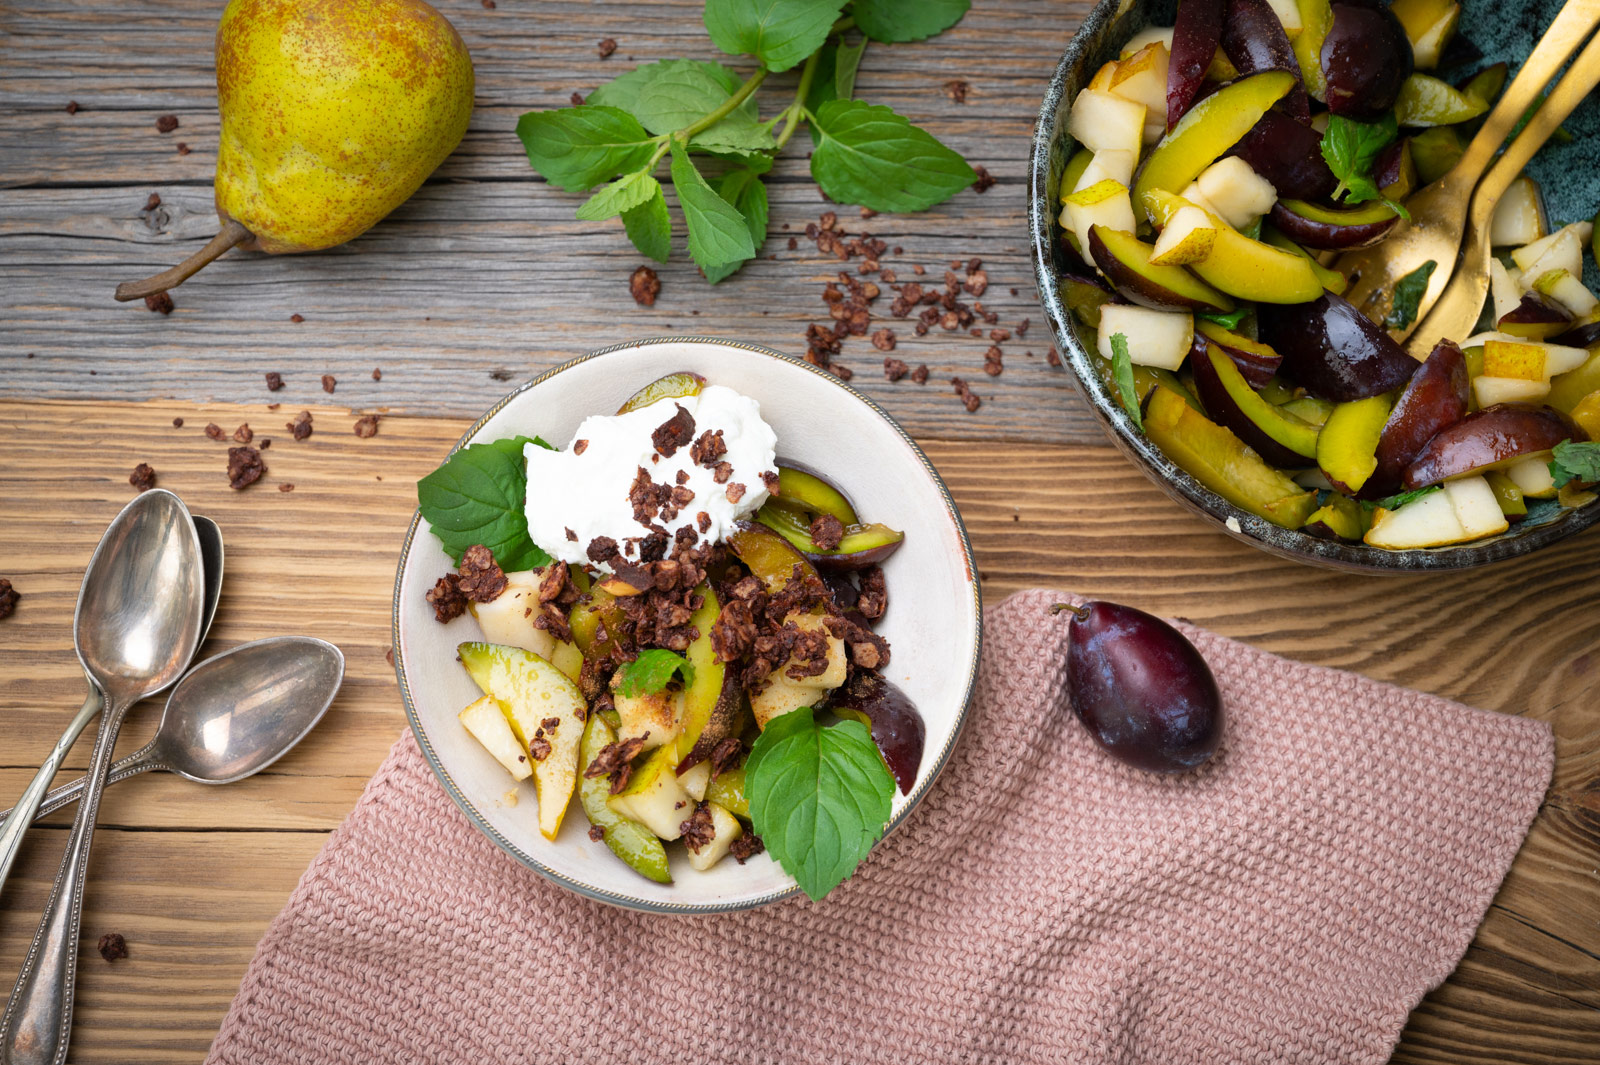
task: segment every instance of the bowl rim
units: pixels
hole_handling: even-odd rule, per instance
[[[1322,539],[1296,529],[1285,529],[1238,507],[1194,479],[1137,430],[1105,385],[1077,336],[1059,292],[1051,230],[1056,212],[1050,169],[1059,113],[1069,105],[1066,87],[1077,68],[1088,60],[1095,43],[1125,15],[1132,15],[1127,35],[1137,30],[1147,4],[1133,0],[1100,0],[1070,38],[1046,89],[1034,129],[1028,175],[1028,221],[1036,287],[1052,331],[1077,388],[1116,447],[1169,496],[1228,535],[1273,555],[1305,564],[1364,573],[1403,574],[1465,570],[1524,556],[1600,523],[1600,504],[1574,508],[1551,520],[1481,540],[1433,548],[1394,550]]]
[[[714,336],[687,334],[653,337],[616,343],[574,358],[542,372],[505,394],[471,424],[450,450],[446,458],[472,442],[488,421],[523,394],[575,366],[621,351],[664,344],[703,343],[763,355],[803,369],[827,381],[869,409],[899,435],[931,479],[956,530],[971,593],[973,645],[955,721],[931,769],[888,824],[875,847],[897,829],[922,802],[946,766],[968,723],[984,644],[981,580],[965,523],[944,480],[911,435],[878,404],[828,370],[761,345]],[[413,514],[397,564],[391,611],[391,641],[395,650],[394,667],[408,723],[425,759],[442,787],[471,823],[500,849],[547,880],[587,898],[627,909],[651,913],[701,915],[736,912],[760,907],[800,894],[800,887],[789,877],[790,885],[754,898],[730,902],[691,903],[661,902],[595,887],[544,865],[489,823],[455,782],[423,728],[405,668],[401,630],[402,583],[421,522],[420,507]]]

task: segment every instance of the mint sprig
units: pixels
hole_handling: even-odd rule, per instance
[[[1332,198],[1353,205],[1381,198],[1400,216],[1409,221],[1409,213],[1404,206],[1383,196],[1371,172],[1378,156],[1398,135],[1397,121],[1393,113],[1389,111],[1376,123],[1361,123],[1338,116],[1331,116],[1320,145],[1321,154],[1338,181]]]
[[[569,192],[595,191],[577,213],[581,221],[601,221],[620,215],[627,236],[642,253],[663,263],[670,257],[672,219],[656,173],[666,159],[683,211],[690,255],[714,284],[757,255],[768,227],[768,203],[762,177],[801,126],[809,126],[814,141],[811,173],[829,199],[887,212],[921,211],[943,201],[976,181],[976,172],[957,154],[889,108],[853,101],[855,75],[868,41],[918,41],[953,26],[966,13],[970,0],[706,0],[703,20],[714,43],[728,55],[753,55],[762,66],[746,79],[716,61],[673,59],[642,65],[599,87],[580,106],[523,114],[516,127],[533,168]],[[755,94],[769,76],[798,67],[801,72],[790,103],[764,121]],[[739,165],[730,175],[710,181],[693,156],[709,156]]]
[[[1126,336],[1119,331],[1111,336],[1113,378],[1117,386],[1121,403],[1126,413],[1138,429],[1142,432],[1142,417],[1139,398],[1133,372],[1131,358]]]
[[[1573,480],[1588,484],[1600,483],[1600,442],[1575,442],[1568,440],[1554,447],[1549,467],[1556,487],[1560,488]]]
[[[865,725],[851,720],[820,726],[807,706],[768,721],[745,763],[746,787],[753,827],[774,858],[812,900],[820,900],[851,874],[881,835],[891,813],[895,783]]]
[[[675,676],[681,676],[683,685],[687,686],[693,683],[695,670],[683,655],[664,649],[648,649],[639,653],[637,658],[621,666],[615,674],[615,690],[623,696],[633,698],[662,691],[670,684]]]
[[[529,535],[525,510],[527,486],[524,447],[530,443],[549,448],[543,439],[520,436],[486,443],[472,444],[456,452],[440,467],[418,482],[417,490],[420,513],[453,561],[458,562],[466,549],[479,543],[487,547],[503,570],[513,572],[541,567],[550,563],[550,556],[533,542]]]
[[[1420,302],[1427,289],[1429,280],[1437,267],[1436,261],[1429,260],[1397,282],[1392,293],[1392,306],[1383,323],[1389,329],[1403,329],[1409,327],[1417,318]]]

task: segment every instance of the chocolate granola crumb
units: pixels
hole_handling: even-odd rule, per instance
[[[161,199],[158,193],[152,192],[147,199],[145,206],[143,210],[147,212],[153,211],[161,206]]]
[[[970,90],[970,84],[963,80],[951,80],[944,83],[944,92],[954,103],[965,104]]]
[[[232,435],[232,439],[238,443],[247,444],[252,442],[254,434],[248,423],[243,423],[236,429]]]
[[[719,461],[712,468],[714,482],[718,484],[726,484],[731,477],[733,470],[731,463],[724,461]]]
[[[853,371],[847,366],[836,363],[830,363],[828,369],[842,380],[847,381],[853,379]]]
[[[99,952],[103,959],[109,963],[129,957],[125,937],[116,933],[109,933],[102,936],[98,945]]]
[[[139,463],[132,472],[129,478],[130,485],[142,492],[154,487],[156,483],[156,477],[154,469],[147,463]]]
[[[709,760],[711,764],[711,777],[716,777],[736,767],[744,756],[743,744],[737,736],[728,736],[717,743],[710,753]]]
[[[480,0],[482,7],[487,10],[495,10],[497,6],[496,0]]]
[[[312,436],[312,414],[308,411],[302,411],[290,422],[286,423],[286,428],[291,431],[292,437],[295,441],[302,441]]]
[[[180,122],[177,116],[173,114],[168,114],[157,117],[155,125],[158,131],[163,134],[171,132],[179,128]]]
[[[979,396],[974,393],[969,392],[961,397],[963,404],[968,412],[975,412],[981,405],[981,400]]]
[[[486,545],[478,544],[468,547],[461,558],[458,569],[460,578],[459,589],[463,595],[476,602],[487,603],[494,601],[506,590],[509,582]]]
[[[591,562],[597,565],[609,562],[618,555],[618,544],[614,539],[606,536],[600,536],[592,539],[586,549],[586,555]]]
[[[615,53],[618,47],[617,41],[613,38],[608,37],[599,41],[597,47],[598,55],[602,60],[608,58]]]
[[[241,490],[260,479],[267,469],[257,449],[249,446],[229,447],[227,472],[230,487],[236,490]]]
[[[330,374],[325,374],[321,376],[321,382],[324,392],[331,394],[335,392],[337,382],[334,376]]]
[[[574,106],[581,106],[584,102],[584,98],[582,94],[575,91],[569,96],[569,102]]]
[[[1047,351],[1047,363],[1052,366],[1060,366],[1062,362],[1056,348],[1052,347]]]
[[[210,440],[219,441],[225,439],[227,433],[218,424],[213,422],[208,424],[204,429],[204,433]]]
[[[447,623],[463,615],[467,609],[467,597],[459,590],[460,578],[457,574],[448,574],[438,579],[433,587],[425,595],[426,602],[433,606],[436,620],[441,623]]]
[[[1015,327],[1015,334],[1019,339],[1025,336],[1030,326],[1031,322],[1030,318],[1023,318]]]
[[[591,825],[588,831],[588,838],[592,841],[598,843],[604,842],[605,836],[604,829],[598,825]]]
[[[303,315],[299,313],[294,313],[290,317],[290,322],[297,324],[302,323],[306,320]]]
[[[977,177],[973,185],[974,192],[981,195],[996,184],[996,180],[981,163],[973,166]]]
[[[887,379],[892,382],[897,381],[906,376],[909,371],[908,364],[898,358],[886,357],[884,361],[884,372]]]
[[[69,101],[65,108],[66,112],[70,115],[75,115],[81,108],[77,101]]]
[[[570,542],[577,542],[578,540],[577,533],[569,527],[564,527],[565,538]]]
[[[272,441],[271,438],[262,438],[256,446],[262,450],[268,449],[271,445]]]
[[[381,368],[373,368],[371,375],[371,379],[374,381],[381,381],[382,377],[382,373]]]
[[[144,297],[144,303],[148,310],[165,315],[170,315],[174,309],[174,304],[169,292],[160,292]]]
[[[14,588],[10,580],[0,577],[0,619],[8,617],[14,612],[16,604],[20,598],[20,594]]]
[[[623,790],[631,773],[631,762],[641,752],[648,737],[647,733],[642,736],[613,742],[601,748],[585,770],[584,777],[590,779],[608,776],[611,780],[610,794],[616,794]]]
[[[882,328],[872,334],[871,341],[874,347],[881,351],[893,351],[896,346],[896,337],[894,331],[888,328]]]
[[[986,271],[979,269],[970,271],[963,285],[964,290],[975,297],[981,297],[987,289],[988,281]]]
[[[860,593],[855,608],[870,621],[880,619],[886,611],[888,603],[888,593],[885,575],[880,566],[869,566],[860,571],[859,578]]]
[[[181,417],[174,417],[172,420],[173,427],[180,428],[184,426],[184,419]]]
[[[190,148],[188,144],[184,142],[178,142],[176,146],[177,155],[184,156],[190,154]]]
[[[662,457],[671,458],[679,448],[690,444],[694,437],[695,422],[691,414],[680,404],[675,404],[675,413],[652,432],[652,445]]]
[[[362,438],[369,438],[376,435],[378,431],[379,415],[370,414],[360,418],[354,423],[353,431],[356,436]]]
[[[746,486],[741,483],[735,482],[727,485],[725,494],[728,501],[736,504],[742,499],[746,492]]]
[[[679,827],[681,837],[690,851],[697,854],[711,844],[715,838],[715,830],[710,809],[706,802],[700,801],[696,806],[692,815],[681,823]]]
[[[701,433],[691,446],[690,453],[691,461],[697,465],[710,468],[716,464],[727,451],[722,429],[708,430]]]
[[[578,439],[573,444],[571,449],[573,454],[576,456],[582,455],[587,449],[589,442],[587,439]]]
[[[295,490],[295,484],[288,482],[278,484],[278,490],[282,493],[287,493]]]
[[[536,762],[541,762],[547,759],[552,752],[553,748],[550,742],[542,736],[537,735],[529,742],[529,753]]]
[[[921,364],[911,371],[911,378],[915,384],[925,384],[929,378],[930,374],[929,367],[925,364]]]
[[[280,373],[276,372],[266,372],[265,379],[268,390],[274,392],[280,390],[284,387],[284,381]]]
[[[752,833],[745,833],[731,842],[729,849],[729,853],[739,865],[743,865],[750,858],[762,853],[765,848],[761,837]]]
[[[629,279],[630,294],[639,306],[653,306],[661,290],[661,285],[658,274],[649,266],[641,265],[632,272]]]
[[[796,237],[790,236],[787,241],[787,249],[792,251],[798,249],[798,241]]]
[[[844,525],[837,516],[830,514],[820,514],[810,523],[809,532],[812,540],[822,551],[832,551],[838,548],[844,536]]]

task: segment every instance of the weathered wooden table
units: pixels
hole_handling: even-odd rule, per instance
[[[0,0],[0,571],[24,596],[0,632],[0,805],[17,796],[81,696],[69,624],[81,571],[105,523],[131,495],[127,473],[141,461],[228,535],[228,580],[212,647],[282,632],[303,631],[336,641],[350,658],[347,686],[319,731],[265,775],[213,790],[158,775],[109,791],[91,870],[74,1061],[200,1061],[261,933],[404,725],[386,653],[393,562],[413,505],[413,481],[434,466],[470,418],[530,372],[615,341],[670,332],[737,336],[800,354],[806,324],[828,320],[819,294],[839,265],[775,233],[762,260],[712,289],[682,259],[663,269],[660,301],[642,309],[628,295],[627,274],[641,261],[614,225],[574,222],[575,200],[531,174],[511,129],[521,110],[559,105],[641,61],[711,53],[696,0],[638,3],[442,0],[476,59],[479,106],[464,144],[412,201],[351,246],[304,258],[231,255],[177,292],[170,317],[110,300],[113,285],[172,263],[215,230],[210,184],[218,135],[210,44],[221,0]],[[1062,371],[1045,364],[1049,340],[1033,295],[1023,224],[1025,159],[1036,105],[1062,46],[1088,4],[991,0],[934,43],[868,48],[859,90],[931,129],[999,179],[922,216],[840,219],[904,249],[884,265],[941,274],[951,260],[983,259],[991,282],[983,301],[1008,329],[1031,317],[1033,331],[1005,343],[1004,375],[983,374],[984,339],[901,328],[897,356],[932,368],[929,384],[888,383],[864,337],[847,344],[841,362],[926,445],[966,513],[990,599],[1043,583],[1180,615],[1289,657],[1350,669],[1555,725],[1559,754],[1554,786],[1526,844],[1460,969],[1415,1012],[1396,1061],[1593,1062],[1600,1059],[1600,614],[1595,607],[1600,535],[1486,572],[1420,579],[1363,578],[1314,571],[1270,558],[1216,533],[1167,500],[1109,447]],[[0,975],[18,966],[66,835],[60,815],[33,836],[0,906]],[[242,493],[227,488],[224,447],[201,432],[208,421],[275,437],[266,480]],[[825,209],[799,151],[778,164],[772,183],[773,220],[796,234]],[[103,932],[126,935],[131,957],[108,966],[94,950]],[[299,409],[314,411],[316,435],[297,445],[280,426]],[[971,380],[984,405],[969,415],[946,382],[954,374]],[[355,438],[352,412],[385,414],[377,438]],[[144,707],[129,724],[127,749],[150,732],[157,708]],[[269,396],[262,374],[278,370],[288,387]],[[963,104],[944,88],[955,78],[971,83]],[[608,36],[621,47],[602,62],[595,44]],[[68,765],[82,772],[86,741]]]

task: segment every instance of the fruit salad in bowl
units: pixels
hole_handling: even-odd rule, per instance
[[[631,905],[687,895],[682,907],[698,908],[707,896],[729,908],[728,886],[781,881],[820,899],[851,873],[896,815],[922,792],[953,739],[949,693],[940,693],[930,727],[919,702],[926,689],[900,668],[901,640],[889,638],[902,587],[913,601],[900,553],[918,554],[919,539],[945,540],[947,525],[924,532],[914,524],[927,510],[895,512],[895,498],[849,489],[829,467],[789,458],[788,445],[762,401],[721,381],[714,366],[641,379],[631,396],[599,412],[550,416],[551,407],[523,406],[524,414],[479,432],[418,484],[419,527],[438,547],[404,563],[396,607],[414,620],[402,626],[402,675],[428,657],[427,714],[410,692],[419,737],[458,754],[435,762],[450,791],[482,823],[484,794],[514,829],[499,843],[557,879]],[[585,874],[601,851],[609,855],[606,891]],[[444,725],[445,687],[462,693]]]
[[[1123,448],[1174,495],[1251,542],[1291,557],[1365,569],[1458,568],[1522,553],[1600,520],[1600,304],[1583,277],[1593,276],[1594,228],[1589,221],[1554,223],[1535,178],[1519,177],[1493,213],[1492,291],[1476,331],[1410,354],[1397,339],[1413,324],[1434,263],[1402,279],[1363,312],[1343,297],[1349,280],[1333,267],[1340,252],[1375,245],[1407,223],[1406,198],[1448,172],[1508,79],[1507,63],[1476,65],[1459,60],[1462,5],[1451,0],[1181,0],[1175,5],[1102,3],[1079,32],[1047,99],[1035,145],[1033,230],[1042,296],[1080,384]]]

